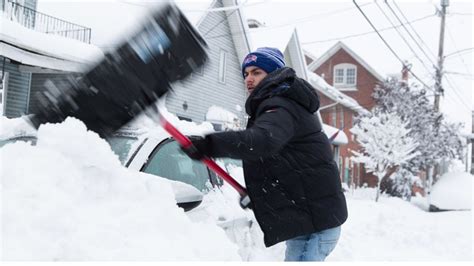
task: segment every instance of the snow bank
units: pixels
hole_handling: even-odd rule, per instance
[[[240,260],[236,246],[229,241],[223,230],[214,224],[202,223],[192,223],[182,210],[177,207],[171,187],[167,181],[150,175],[129,171],[121,166],[118,159],[106,142],[90,131],[78,120],[69,118],[64,123],[43,125],[38,132],[38,141],[36,146],[21,142],[7,145],[0,149],[0,160],[2,207],[0,214],[2,223],[2,260],[75,261],[92,260]]]
[[[399,198],[380,197],[379,202],[374,201],[371,195],[370,199],[354,198],[350,193],[346,193],[349,213],[348,221],[342,226],[341,237],[338,244],[332,254],[328,257],[327,261],[465,261],[472,260],[472,212],[451,212],[433,213],[427,212]]]
[[[450,210],[468,210],[472,209],[472,204],[473,180],[474,176],[468,173],[460,171],[462,172],[449,172],[443,175],[437,183],[433,187],[431,192],[430,203],[441,209]]]
[[[36,135],[36,129],[24,119],[24,117],[10,119],[4,116],[0,116],[0,140],[10,138],[15,136],[24,135]]]

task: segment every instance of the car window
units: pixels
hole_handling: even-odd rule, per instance
[[[203,192],[208,192],[211,186],[209,173],[207,167],[199,161],[195,161],[191,159],[180,149],[176,141],[167,141],[162,144],[154,151],[142,170],[143,172],[152,174],[167,178],[168,179],[176,181],[180,181],[191,185]]]
[[[120,159],[121,164],[126,166],[126,164],[131,156],[132,156],[133,151],[136,151],[136,147],[140,145],[140,142],[143,143],[143,141],[138,141],[140,140],[136,137],[128,136],[113,136],[107,138],[107,141],[111,147],[112,151],[119,156],[119,161]]]

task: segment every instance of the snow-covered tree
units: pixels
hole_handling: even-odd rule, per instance
[[[356,151],[352,151],[354,154],[353,161],[363,163],[367,171],[374,173],[378,180],[376,201],[378,201],[380,190],[380,182],[389,172],[389,170],[401,165],[419,154],[415,152],[417,145],[414,140],[408,135],[410,131],[407,127],[407,123],[402,122],[401,118],[395,113],[386,113],[375,110],[368,116],[362,117],[359,121],[350,131],[357,136],[357,140],[360,144],[362,148],[360,152]]]
[[[439,112],[435,112],[433,106],[427,96],[425,90],[395,79],[389,79],[375,89],[373,96],[376,102],[376,109],[382,112],[395,113],[405,122],[410,130],[409,136],[413,138],[419,145],[417,149],[419,153],[402,166],[404,168],[410,171],[413,175],[417,175],[419,171],[426,171],[428,175],[428,192],[433,180],[433,166],[442,159],[449,159],[461,158],[463,146],[459,131],[460,125],[455,124],[445,121],[444,116]]]

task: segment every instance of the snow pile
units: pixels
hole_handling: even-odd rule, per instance
[[[449,172],[443,175],[440,179],[433,187],[431,192],[430,203],[431,204],[441,209],[448,210],[468,210],[472,209],[472,202],[473,180],[474,176],[468,173],[460,171],[462,172]]]
[[[30,124],[25,120],[25,117],[10,119],[4,116],[0,116],[0,140],[9,138],[17,136],[28,135],[32,135],[32,136],[36,135],[36,129]]]
[[[233,113],[229,111],[224,108],[217,106],[211,106],[208,110],[206,114],[206,121],[211,122],[222,124],[226,127],[224,128],[236,129],[240,126],[238,116]]]
[[[121,166],[117,157],[111,150],[107,143],[96,134],[86,130],[85,126],[77,120],[68,118],[64,123],[43,125],[38,132],[38,141],[36,146],[21,142],[7,145],[0,149],[0,160],[2,207],[1,211],[2,231],[2,260],[37,260],[41,261],[64,260],[239,260],[236,246],[229,241],[223,230],[214,224],[200,223],[192,223],[182,210],[177,207],[171,187],[166,180],[149,175],[130,171]]]

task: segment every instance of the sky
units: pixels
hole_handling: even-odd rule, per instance
[[[319,57],[340,39],[383,76],[401,73],[402,61],[407,60],[412,66],[411,70],[422,81],[429,86],[433,85],[434,66],[438,54],[440,23],[440,17],[436,15],[436,9],[440,4],[440,0],[420,0],[408,1],[404,0],[378,1],[360,0],[356,2],[362,10],[361,13],[352,0],[301,0],[297,1],[281,0],[241,0],[246,18],[256,19],[264,23],[269,30],[274,30],[278,35],[278,29],[296,27],[303,49]],[[441,109],[451,121],[466,123],[465,132],[470,132],[472,120],[471,112],[474,108],[473,77],[473,40],[472,31],[473,5],[471,1],[463,0],[451,0],[447,10],[444,50],[445,59],[444,68],[448,73],[444,82],[445,94],[441,99]],[[92,42],[102,48],[112,47],[125,28],[134,23],[149,7],[159,1],[145,0],[104,0],[100,1],[80,0],[38,0],[38,10],[57,17],[92,28]],[[211,0],[176,0],[178,6],[189,16],[191,21],[197,21],[209,4]],[[374,29],[364,17],[364,13],[376,29],[392,28],[387,30],[379,31],[382,38],[375,33]],[[411,24],[393,29],[394,25],[400,25],[398,18],[402,21],[409,20]],[[428,91],[428,95],[433,99],[434,91]],[[383,42],[382,37],[390,47]]]

